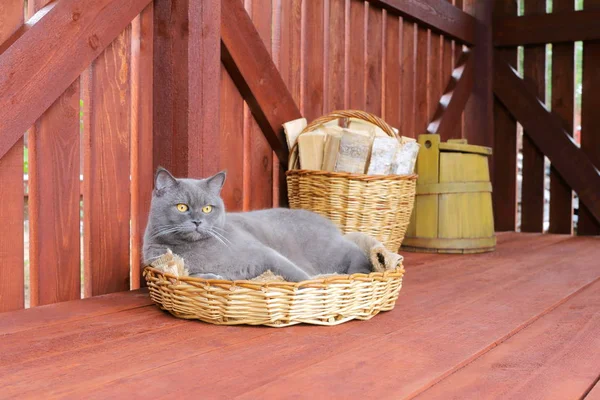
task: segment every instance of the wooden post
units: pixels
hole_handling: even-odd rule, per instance
[[[492,84],[493,70],[492,55],[493,51],[492,40],[492,17],[493,1],[465,0],[463,9],[476,18],[475,39],[475,46],[473,50],[474,62],[474,82],[473,93],[466,105],[465,114],[465,123],[463,136],[467,139],[469,143],[493,147],[493,99]],[[491,164],[493,168],[493,157]]]
[[[499,100],[495,98],[493,107],[494,117],[494,152],[492,168],[493,200],[495,227],[497,231],[516,231],[517,203],[517,121]],[[517,16],[517,0],[495,0],[494,17]],[[505,60],[516,68],[517,64],[517,47],[498,50]]]
[[[155,33],[154,38],[154,138],[153,151],[155,168],[160,165],[170,169],[175,176],[204,177],[217,172],[219,167],[220,143],[219,137],[220,81],[221,64],[220,46],[221,0],[156,0],[154,14]]]

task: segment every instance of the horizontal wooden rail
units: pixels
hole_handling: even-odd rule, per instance
[[[222,0],[221,27],[222,40],[221,57],[224,65],[246,102],[273,150],[277,155],[281,163],[287,164],[288,150],[282,128],[282,123],[302,117],[299,109],[288,90],[271,57],[244,6],[239,0]]]
[[[430,28],[435,31],[460,42],[464,44],[471,45],[475,45],[475,31],[476,21],[474,17],[454,6],[449,2],[445,0],[371,0],[370,3],[414,20]]]
[[[523,125],[524,131],[534,143],[536,147],[550,159],[552,165],[578,195],[597,221],[600,221],[600,173],[588,157],[577,145],[564,129],[558,119],[547,110],[543,103],[535,95],[531,93],[526,84],[502,56],[496,52],[494,59],[494,93],[516,119]]]
[[[444,94],[440,100],[433,118],[427,129],[428,133],[439,134],[443,138],[460,137],[460,127],[461,117],[473,88],[473,58],[468,49],[461,54],[450,80],[445,90]]]
[[[520,46],[524,45],[582,41],[600,39],[600,10],[584,10],[580,11],[563,12],[547,14],[500,18],[495,20],[493,26],[493,39],[495,46]]]
[[[52,9],[48,10],[46,14],[27,29],[20,31],[22,35],[0,54],[0,157],[1,159],[24,133],[73,82],[83,71],[126,27],[152,0],[61,0]]]

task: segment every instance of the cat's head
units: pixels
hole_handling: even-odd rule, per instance
[[[226,172],[222,171],[211,177],[204,179],[177,179],[170,172],[163,168],[159,168],[155,176],[155,186],[152,199],[149,218],[150,234],[156,239],[166,243],[192,242],[219,235],[225,219],[225,208],[220,193],[226,178]]]

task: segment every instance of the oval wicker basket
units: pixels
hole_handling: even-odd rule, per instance
[[[393,309],[401,288],[404,271],[401,261],[396,269],[383,272],[335,276],[295,283],[291,282],[269,282],[210,280],[170,275],[151,267],[146,267],[144,273],[152,301],[178,318],[195,319],[218,325],[265,325],[275,327],[283,327],[301,323],[321,325],[336,325],[354,319],[367,320],[381,312]]]
[[[325,216],[336,224],[344,233],[361,232],[368,234],[379,240],[391,251],[397,251],[400,247],[407,229],[414,204],[416,188],[417,175],[383,175],[373,176],[367,175],[297,169],[299,160],[297,142],[290,151],[289,168],[286,175],[290,208],[311,210]],[[333,112],[312,121],[300,134],[312,131],[322,124],[339,118],[356,118],[370,122],[378,126],[391,137],[398,137],[391,127],[383,120],[367,112],[355,110],[346,110]]]

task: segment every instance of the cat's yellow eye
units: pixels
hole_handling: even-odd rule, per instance
[[[178,211],[183,213],[184,212],[188,211],[189,209],[188,205],[180,203],[181,204],[177,204],[177,207],[176,205]]]
[[[211,205],[207,205],[202,208],[202,212],[206,214],[210,213],[212,211],[212,207]]]

